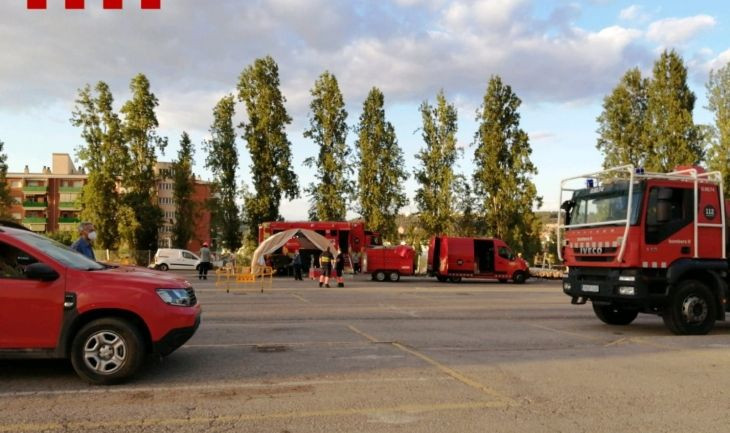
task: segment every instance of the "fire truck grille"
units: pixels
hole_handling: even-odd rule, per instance
[[[578,248],[573,248],[573,252],[575,256],[576,261],[589,262],[610,262],[614,260],[618,248],[614,247],[593,248],[587,247],[582,247]]]

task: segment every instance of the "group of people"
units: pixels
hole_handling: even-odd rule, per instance
[[[336,256],[334,256],[330,247],[328,247],[326,251],[322,252],[319,258],[319,261],[321,272],[319,279],[319,287],[330,287],[329,283],[334,263],[334,270],[335,270],[338,287],[344,287],[344,280],[343,276],[345,264],[345,254],[338,250]],[[297,250],[294,254],[292,261],[292,265],[294,270],[294,276],[295,280],[303,280],[302,275],[302,259],[299,251]]]

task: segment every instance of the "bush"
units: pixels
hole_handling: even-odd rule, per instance
[[[58,242],[68,246],[72,245],[74,241],[74,233],[71,231],[57,231],[53,232],[49,232],[44,235]]]

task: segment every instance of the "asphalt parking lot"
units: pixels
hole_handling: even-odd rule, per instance
[[[258,286],[227,293],[211,281],[195,283],[204,312],[202,326],[188,344],[161,362],[150,361],[134,382],[114,387],[90,386],[80,381],[66,361],[0,361],[0,433],[33,431],[268,432],[282,433],[317,432],[669,432],[681,431],[720,432],[728,431],[730,395],[730,325],[721,322],[709,336],[680,337],[669,334],[659,317],[642,315],[629,327],[611,327],[596,320],[589,305],[573,306],[561,292],[559,282],[530,281],[524,285],[473,282],[442,284],[426,279],[406,279],[398,283],[376,283],[364,279],[348,280],[345,288],[318,288],[314,282],[278,278],[261,293]]]

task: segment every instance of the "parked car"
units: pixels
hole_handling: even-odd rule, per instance
[[[154,257],[154,262],[149,265],[149,267],[162,271],[175,270],[197,270],[200,263],[200,258],[195,254],[190,251],[182,249],[163,248],[158,249]],[[221,266],[221,262],[217,260],[213,260],[212,263],[213,267],[217,267]]]
[[[459,282],[464,278],[495,279],[503,283],[511,279],[516,284],[523,284],[530,276],[528,263],[520,257],[516,256],[505,242],[496,238],[467,237],[435,236],[430,239],[428,262],[428,274],[434,276],[441,282]]]
[[[194,290],[188,282],[180,278],[145,268],[108,266],[92,260],[44,236],[0,222],[0,349],[0,358],[69,358],[77,374],[91,383],[110,384],[128,380],[140,369],[146,354],[169,355],[194,335],[200,323],[201,311]]]

